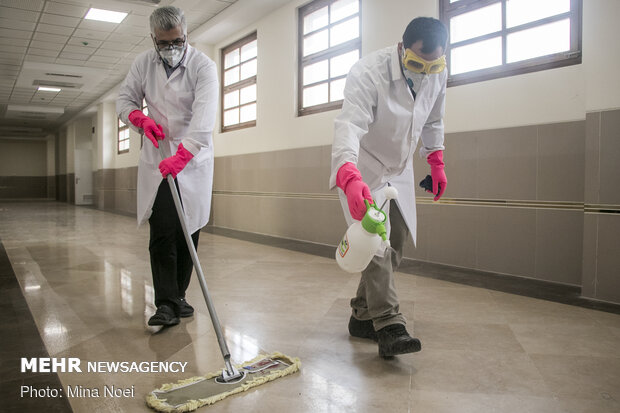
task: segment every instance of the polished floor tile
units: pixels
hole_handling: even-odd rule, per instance
[[[302,359],[301,371],[200,410],[212,412],[248,411],[267,412],[495,412],[604,413],[620,411],[620,315],[574,306],[406,273],[397,273],[395,281],[408,329],[422,341],[422,352],[386,360],[378,356],[376,343],[348,336],[349,300],[355,292],[360,276],[341,272],[332,258],[300,252],[300,246],[271,245],[202,232],[198,253],[233,359],[240,363],[264,352],[278,351]],[[0,311],[13,313],[18,321],[32,317],[39,341],[25,334],[21,324],[0,324],[2,336],[1,371],[13,370],[21,357],[45,348],[50,357],[76,357],[85,362],[187,362],[184,373],[58,372],[62,386],[133,388],[132,398],[76,397],[68,399],[74,412],[149,412],[143,398],[149,391],[164,384],[222,369],[222,356],[197,280],[193,278],[186,298],[196,309],[195,315],[170,328],[156,329],[145,326],[154,309],[148,250],[148,227],[137,228],[134,218],[52,202],[32,203],[0,203],[0,237],[18,286],[1,277],[3,291],[23,294],[24,304],[0,303]],[[28,373],[13,379],[4,379],[2,385],[18,387],[25,379],[44,382],[44,373]],[[32,400],[12,400],[11,411],[30,411]]]

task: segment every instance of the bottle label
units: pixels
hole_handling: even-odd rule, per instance
[[[345,234],[339,245],[338,250],[338,252],[343,259],[347,253],[349,249],[349,244],[347,235],[345,232]]]

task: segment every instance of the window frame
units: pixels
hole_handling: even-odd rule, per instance
[[[225,87],[225,72],[236,66],[240,67],[242,63],[246,63],[255,60],[258,62],[258,41],[257,44],[257,56],[244,62],[239,61],[238,65],[234,65],[229,68],[225,68],[225,55],[231,51],[236,49],[240,49],[245,45],[257,40],[257,31],[254,32],[222,48],[220,52],[220,65],[221,69],[220,78],[220,94],[221,98],[220,111],[220,132],[223,133],[256,126],[257,119],[228,126],[224,126],[224,98],[225,94],[235,90],[240,90],[253,84],[257,85],[257,74],[249,78],[241,80]],[[240,110],[244,106],[255,104],[258,110],[258,87],[257,90],[257,96],[255,101],[235,106]],[[230,110],[231,108],[225,109]],[[257,71],[258,73],[258,64]]]
[[[297,112],[298,116],[303,116],[342,108],[343,103],[343,99],[336,101],[305,107],[303,105],[303,94],[304,90],[303,79],[303,71],[304,67],[320,61],[327,60],[329,66],[329,59],[357,49],[361,59],[362,51],[362,1],[358,0],[358,12],[355,14],[342,19],[334,23],[329,23],[329,18],[331,11],[329,6],[338,0],[314,0],[298,9],[298,64],[297,81]],[[359,36],[356,38],[312,54],[305,57],[303,55],[303,44],[304,38],[323,30],[328,30],[328,36],[331,27],[342,23],[356,17],[358,17],[359,28],[358,29]],[[326,6],[328,6],[328,25],[304,35],[303,30],[304,17]],[[328,67],[328,75],[327,79],[307,85],[306,87],[327,83],[328,89],[328,99],[331,93],[330,83],[336,80],[345,79],[347,74],[334,77],[330,76]]]
[[[447,64],[447,70],[451,71],[450,52],[451,48],[479,42],[493,38],[501,37],[502,47],[502,65],[463,73],[455,75],[449,74],[447,85],[449,87],[506,77],[578,64],[582,63],[582,0],[570,0],[570,11],[531,22],[518,25],[510,28],[506,28],[506,0],[460,0],[452,4],[449,0],[439,0],[439,10],[440,20],[450,29],[450,18],[497,3],[502,3],[502,26],[501,30],[479,36],[452,44],[449,37],[446,56]],[[507,49],[506,51],[507,36],[512,33],[518,32],[566,19],[570,18],[570,50],[506,64]]]

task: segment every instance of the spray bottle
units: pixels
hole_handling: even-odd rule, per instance
[[[386,214],[382,209],[389,200],[397,198],[398,194],[397,189],[388,185],[385,189],[386,200],[379,209],[375,203],[371,204],[365,199],[367,211],[362,220],[357,221],[350,225],[339,244],[335,254],[337,262],[342,269],[348,272],[355,273],[363,271],[368,265],[375,254],[391,246],[387,237],[385,225],[387,218]]]

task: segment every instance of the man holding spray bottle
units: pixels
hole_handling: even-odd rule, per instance
[[[422,142],[420,153],[430,165],[435,202],[443,195],[447,183],[443,160],[444,129],[443,124],[447,75],[445,68],[445,50],[447,42],[447,30],[439,20],[421,16],[411,21],[405,31],[401,43],[372,53],[359,60],[351,69],[347,77],[342,110],[335,121],[330,188],[338,187],[346,220],[349,225],[355,220],[361,220],[366,212],[365,200],[381,205],[385,198],[382,190],[389,184],[398,189],[399,197],[391,206],[387,203],[384,210],[388,216],[388,230],[391,246],[383,256],[375,255],[362,274],[356,297],[351,300],[352,313],[349,323],[349,331],[352,336],[377,340],[380,356],[387,357],[421,350],[421,341],[410,336],[405,327],[406,320],[399,310],[399,301],[395,290],[393,272],[401,262],[404,242],[410,234],[415,244],[416,233],[415,182],[411,158],[421,137]]]

